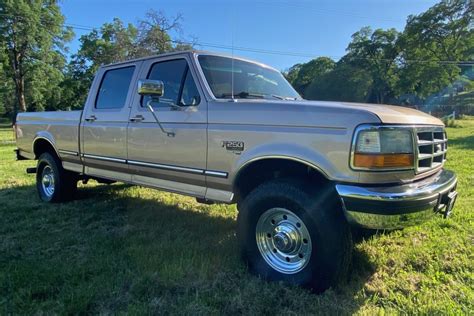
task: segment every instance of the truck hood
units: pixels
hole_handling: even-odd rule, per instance
[[[375,115],[380,119],[382,123],[391,124],[409,124],[444,125],[441,120],[423,112],[413,109],[400,106],[373,104],[361,103],[339,102],[317,101],[305,101],[297,101],[303,104],[309,105],[320,106],[322,105],[348,109],[367,111]]]
[[[292,101],[284,100],[258,99],[239,99],[235,102],[221,101],[209,104],[208,120],[210,124],[240,124],[263,125],[279,125],[304,127],[335,128],[352,130],[356,125],[367,123],[378,123],[408,125],[434,125],[443,126],[442,122],[438,119],[420,111],[399,106],[395,106],[359,103],[299,100]],[[227,106],[222,106],[223,102]]]

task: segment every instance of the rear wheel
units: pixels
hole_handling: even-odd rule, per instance
[[[350,262],[352,250],[352,242],[350,230],[331,188],[316,190],[309,190],[304,184],[289,180],[274,180],[261,185],[249,194],[240,205],[238,220],[238,238],[241,249],[241,253],[251,272],[268,280],[281,281],[308,287],[318,292],[322,292],[346,276]]]
[[[36,185],[40,199],[46,202],[58,202],[70,200],[74,195],[77,189],[77,175],[74,173],[63,169],[61,163],[58,158],[47,152],[41,155],[38,160],[36,179]]]

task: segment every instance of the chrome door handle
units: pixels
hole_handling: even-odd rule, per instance
[[[130,121],[133,122],[140,122],[144,120],[145,118],[141,115],[137,115],[134,117],[130,118]]]
[[[90,116],[86,118],[85,117],[85,121],[92,122],[96,120],[98,118],[94,115],[92,115]]]

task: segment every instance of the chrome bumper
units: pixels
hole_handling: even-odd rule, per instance
[[[358,186],[342,184],[337,184],[336,189],[341,199],[345,215],[349,223],[353,225],[373,229],[395,229],[418,224],[432,217],[436,212],[440,212],[448,217],[454,205],[457,194],[456,190],[457,178],[453,171],[443,170],[438,173],[423,180],[408,184],[393,186]]]

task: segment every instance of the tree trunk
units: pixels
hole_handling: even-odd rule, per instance
[[[20,113],[21,112],[26,112],[25,90],[24,78],[22,77],[18,78],[15,78],[15,80],[17,99]]]
[[[376,101],[377,104],[381,104],[382,102],[382,93],[380,91],[376,91],[375,93]]]
[[[24,74],[22,70],[21,59],[21,54],[15,50],[13,52],[13,58],[12,62],[13,70],[13,80],[14,80],[17,99],[18,105],[18,110],[21,112],[26,112],[25,89]]]

